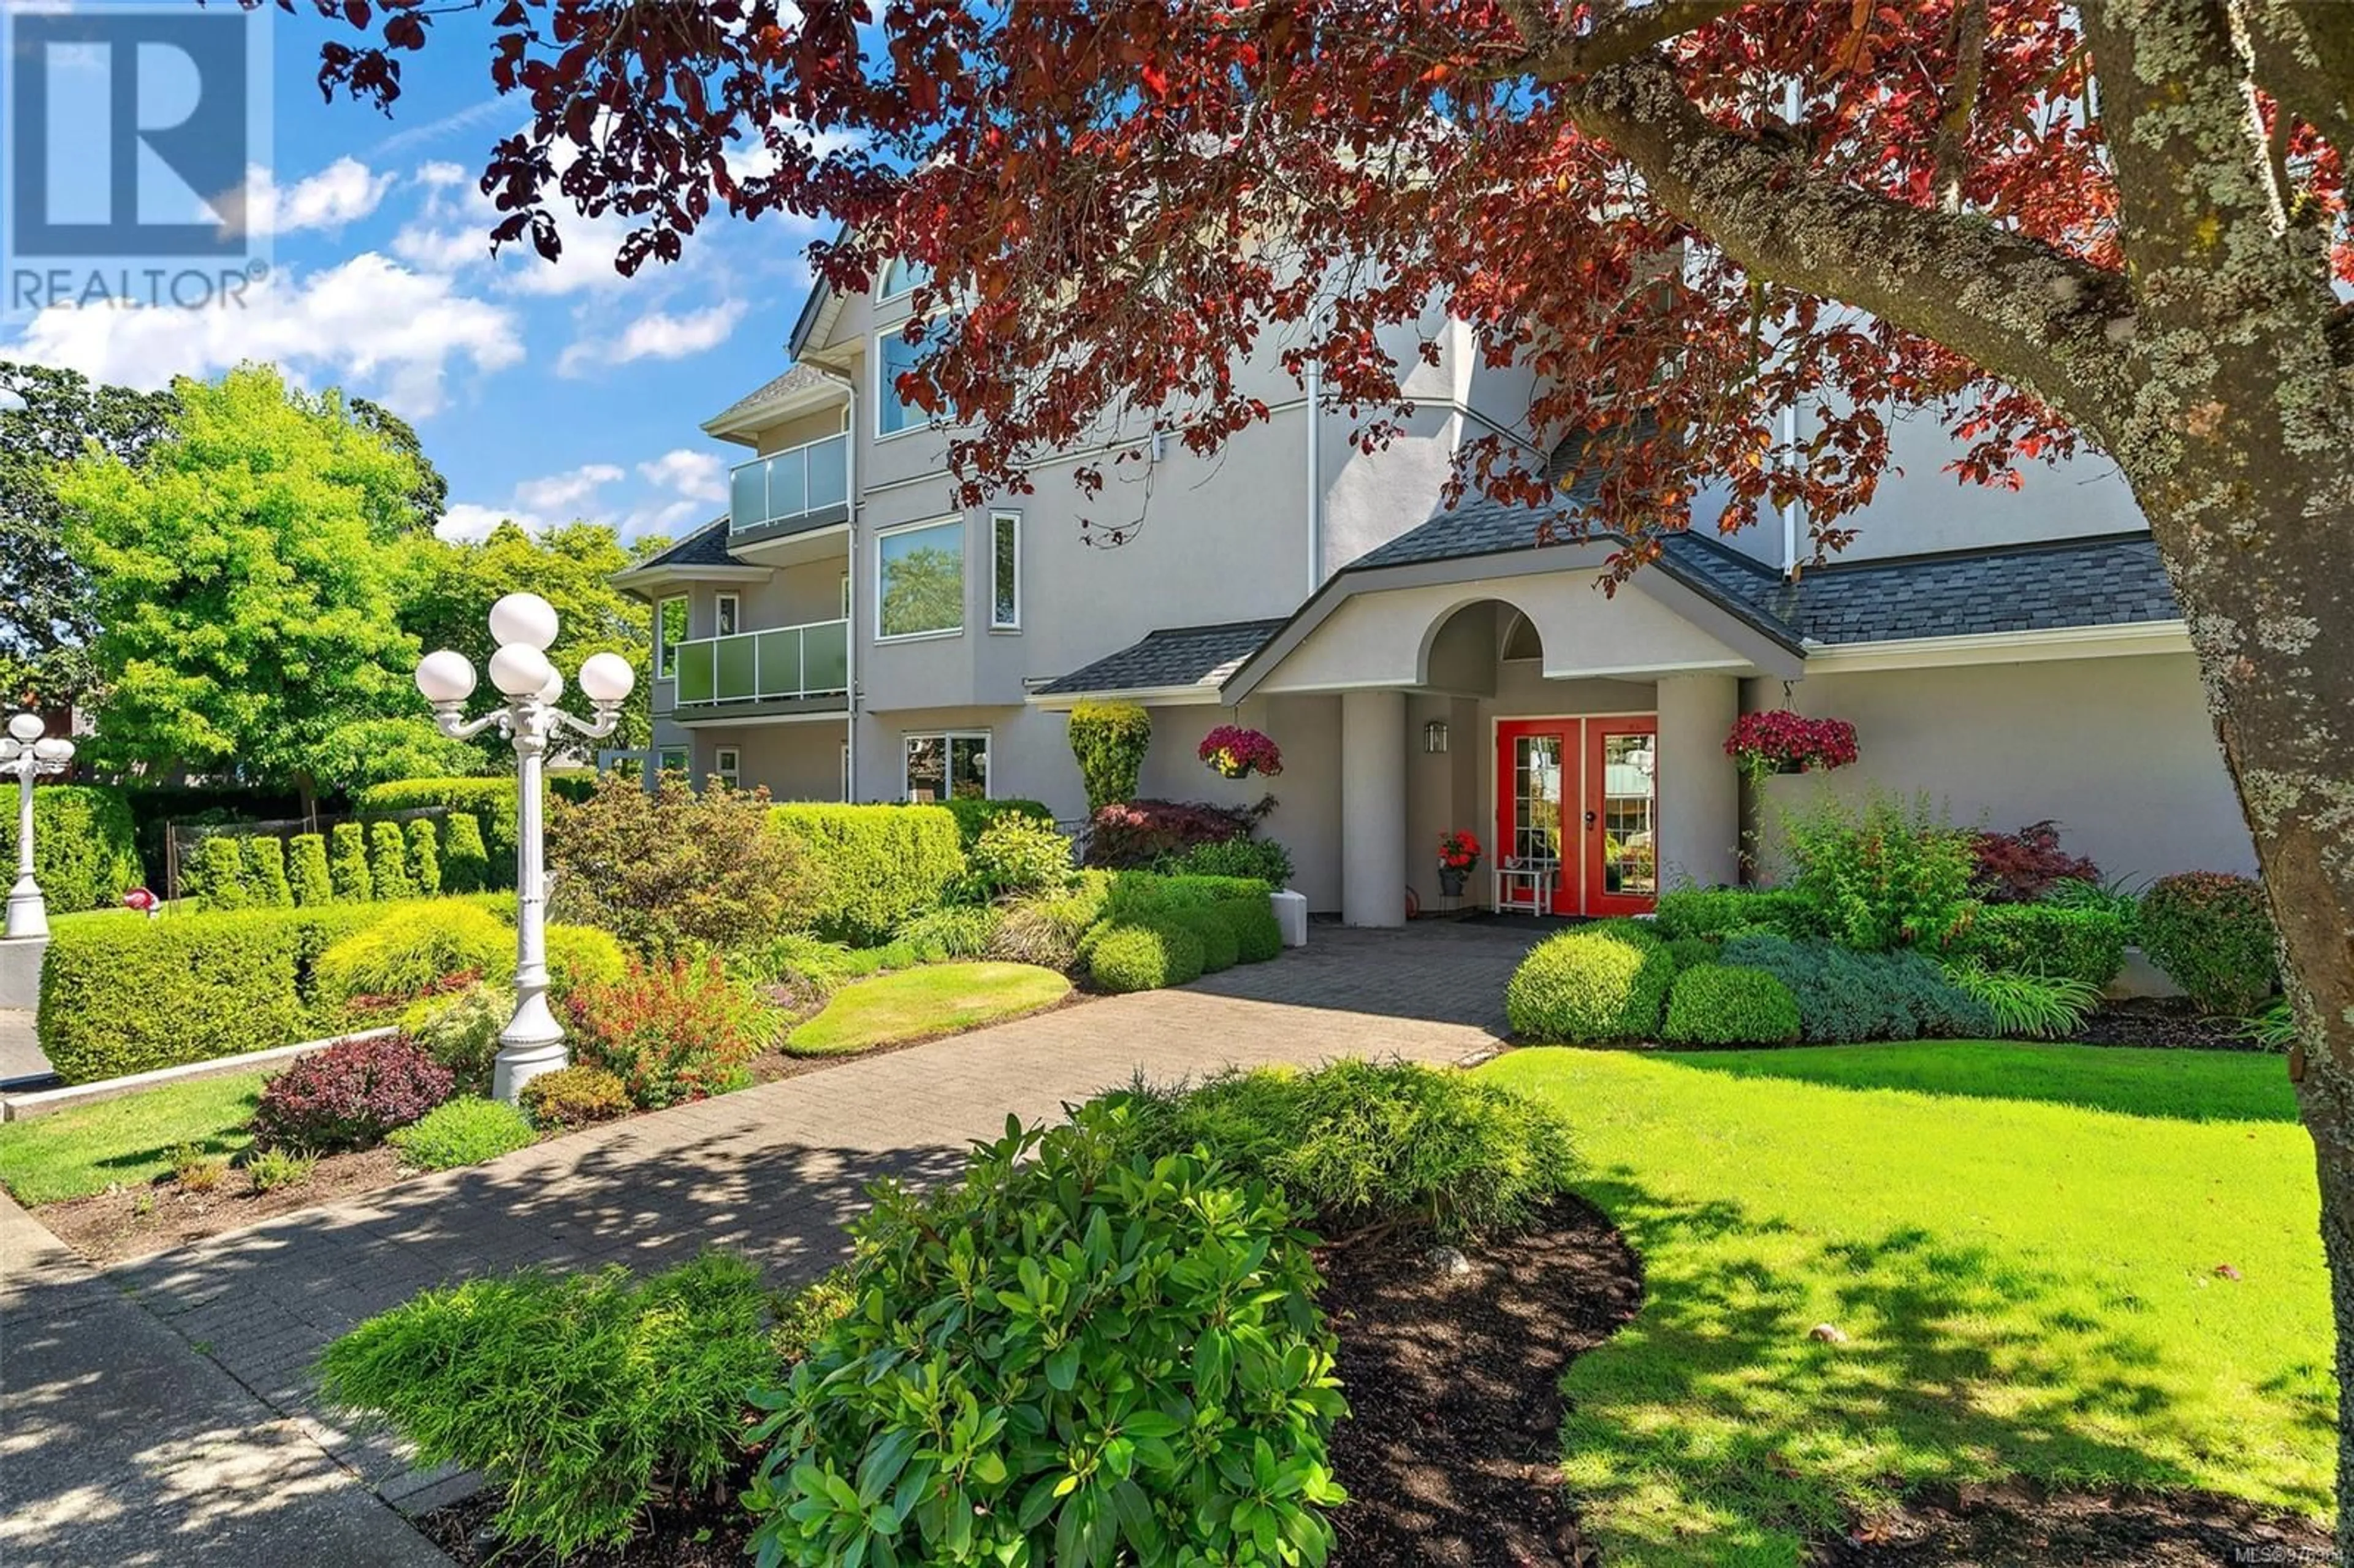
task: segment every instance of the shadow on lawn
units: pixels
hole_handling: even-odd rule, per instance
[[[1681,1202],[1654,1194],[1624,1165],[1583,1180],[1578,1189],[1613,1219],[1646,1262],[1647,1302],[1617,1340],[1577,1361],[1564,1379],[1564,1457],[1582,1504],[1601,1503],[1605,1552],[1675,1563],[1802,1557],[1798,1542],[1844,1531],[1876,1504],[1928,1489],[2018,1474],[2073,1486],[2181,1490],[2213,1485],[2238,1449],[2222,1406],[2179,1411],[2158,1346],[2120,1324],[2121,1311],[2089,1311],[2077,1282],[1906,1225],[1866,1240],[1813,1238],[1732,1202]],[[2298,1407],[2326,1448],[2333,1412],[2307,1388],[2266,1389]],[[2294,1488],[2291,1500],[2309,1512],[2327,1513],[2326,1488]],[[1842,1344],[1811,1337],[1820,1320],[1849,1336]]]
[[[2203,1121],[2296,1121],[2298,1116],[2285,1058],[2253,1054],[2042,1044],[1926,1041],[1903,1043],[1659,1054],[1678,1065],[1736,1076],[1774,1078],[1845,1089],[1891,1089],[1945,1096],[2038,1102],[2150,1118]]]

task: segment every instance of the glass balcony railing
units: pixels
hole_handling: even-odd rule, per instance
[[[675,646],[675,705],[680,708],[730,703],[798,699],[846,694],[848,686],[847,620],[835,620],[803,625],[682,641]]]
[[[737,534],[822,517],[831,513],[847,511],[849,440],[845,432],[792,447],[736,467],[731,473],[730,533]]]

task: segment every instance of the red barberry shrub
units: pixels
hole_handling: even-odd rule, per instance
[[[403,1034],[343,1041],[296,1061],[267,1082],[250,1123],[258,1145],[264,1149],[292,1149],[315,1154],[366,1149],[379,1143],[390,1131],[416,1121],[452,1095],[454,1075]]]

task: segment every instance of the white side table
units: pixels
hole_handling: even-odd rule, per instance
[[[1495,871],[1495,909],[1499,913],[1523,910],[1532,915],[1550,914],[1551,891],[1555,867],[1550,863],[1528,863],[1516,864],[1499,864]],[[1524,885],[1530,898],[1525,905],[1508,895],[1518,892]]]

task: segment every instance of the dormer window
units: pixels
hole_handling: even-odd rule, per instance
[[[890,301],[905,296],[929,280],[929,269],[921,263],[901,258],[894,258],[885,266],[877,297],[881,301]]]

